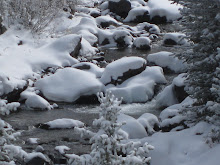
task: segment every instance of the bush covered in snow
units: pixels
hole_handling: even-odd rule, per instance
[[[67,155],[70,159],[70,164],[74,165],[77,164],[88,164],[92,165],[99,164],[105,165],[109,164],[120,165],[124,164],[125,165],[131,165],[135,164],[138,165],[149,164],[151,158],[148,156],[149,150],[153,150],[153,146],[151,146],[146,143],[143,145],[139,142],[125,142],[127,141],[121,142],[127,138],[127,134],[121,130],[122,123],[117,123],[117,117],[120,113],[120,109],[121,100],[116,99],[112,93],[108,91],[105,95],[102,93],[99,94],[98,97],[101,104],[100,118],[93,122],[94,125],[100,127],[99,131],[91,138],[92,147],[91,148],[92,150],[90,154],[78,156],[73,154],[71,155]]]
[[[32,32],[40,32],[45,29],[52,20],[56,17],[59,12],[63,10],[64,7],[68,8],[71,10],[73,10],[77,0],[43,0],[45,1],[39,0],[1,0],[0,5],[0,15],[2,15],[5,23],[8,27],[18,24],[24,26],[22,27],[28,28],[32,30]]]

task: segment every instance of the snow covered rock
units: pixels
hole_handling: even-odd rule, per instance
[[[165,45],[183,45],[187,44],[186,35],[182,33],[168,33],[164,35],[163,42]]]
[[[2,23],[2,18],[0,16],[0,35],[4,33],[7,29],[6,28]]]
[[[56,119],[52,121],[50,121],[46,123],[42,124],[38,124],[38,127],[44,129],[68,129],[76,127],[82,128],[84,125],[84,123],[78,120],[71,119],[65,118],[61,118],[63,119]]]
[[[106,85],[111,84],[116,85],[121,84],[126,80],[140,73],[145,70],[147,62],[143,58],[137,57],[124,57],[111,63],[107,65],[100,80],[102,83]]]
[[[162,68],[156,66],[154,67],[147,67],[144,71],[139,74],[128,79],[121,84],[119,85],[114,86],[112,85],[108,85],[106,88],[107,91],[111,91],[117,98],[123,98],[123,102],[128,103],[134,103],[145,102],[152,98],[154,94],[154,89],[156,84],[162,83],[166,83],[166,80],[163,74],[163,72]]]
[[[70,150],[70,148],[66,146],[56,146],[55,149],[56,150],[61,154],[62,154],[62,155],[66,153],[66,151]]]
[[[15,111],[19,108],[17,107],[20,107],[20,103],[16,102],[8,103],[8,101],[6,100],[1,99],[0,102],[0,114],[2,115],[6,115],[10,114],[11,111]]]
[[[151,48],[150,43],[151,45],[151,40],[147,37],[139,37],[135,39],[133,43],[133,45],[136,49],[145,50],[150,50]]]
[[[104,69],[99,67],[96,65],[92,63],[88,62],[82,62],[77,64],[76,64],[72,66],[74,68],[89,72],[95,74],[97,78],[101,78],[102,75],[104,71]]]
[[[144,30],[150,33],[151,34],[159,34],[160,32],[160,30],[158,26],[154,24],[146,23],[148,22],[142,22],[144,23],[140,23],[136,26],[137,30],[141,31]]]
[[[114,13],[122,17],[123,18],[125,18],[128,14],[128,13],[131,9],[131,4],[130,0],[109,0],[108,7],[109,10]]]
[[[108,15],[104,16],[100,16],[96,18],[96,21],[97,25],[98,25],[103,28],[109,27],[111,25],[119,25],[120,23],[113,18]]]
[[[97,10],[94,10],[90,12],[90,15],[95,18],[99,17],[100,15],[101,17],[101,12]]]
[[[156,99],[158,103],[161,107],[166,106],[164,107],[170,106],[181,102],[189,95],[185,92],[184,87],[185,87],[184,82],[186,78],[186,74],[184,73],[179,75],[173,80],[172,84],[164,88],[164,90],[160,93],[158,95],[156,98]]]
[[[181,18],[181,15],[179,9],[183,7],[180,5],[172,4],[172,1],[166,0],[149,0],[148,2],[148,6],[150,9],[150,13],[151,23],[160,24],[168,22],[171,22],[177,20]]]
[[[143,125],[143,126],[146,130],[149,135],[152,135],[154,132],[159,131],[160,127],[158,118],[154,115],[150,113],[145,113],[142,115],[137,119],[140,124]]]
[[[128,138],[131,139],[138,139],[143,138],[147,136],[147,133],[144,127],[134,118],[130,116],[124,114],[120,114],[118,117],[117,122],[121,123],[125,123],[123,122],[127,123],[120,128],[127,133],[128,133]]]
[[[129,32],[124,30],[118,30],[113,33],[113,38],[116,43],[117,43],[117,47],[122,47],[120,48],[129,47],[127,46],[132,45],[133,38]]]
[[[64,102],[73,102],[77,100],[81,96],[96,94],[96,93],[101,91],[103,86],[101,82],[97,80],[95,75],[78,69],[72,68],[64,68],[66,69],[61,69],[56,72],[55,74],[41,79],[36,82],[35,85],[43,94],[46,98],[53,101]]]
[[[150,9],[146,6],[142,7],[144,6],[140,7],[137,7],[130,10],[127,17],[124,20],[124,22],[134,22],[138,23],[145,22],[149,22],[150,18]]]
[[[147,61],[150,61],[148,62],[153,63],[164,68],[167,68],[172,71],[176,73],[180,73],[186,71],[187,67],[187,64],[181,60],[174,56],[174,54],[170,52],[162,51],[161,52],[150,54],[147,56]]]
[[[167,132],[173,130],[173,131],[180,130],[188,127],[187,126],[185,123],[184,123],[186,119],[186,116],[182,114],[182,110],[183,110],[185,106],[190,106],[196,101],[189,97],[187,97],[184,101],[179,104],[176,104],[168,107],[162,111],[159,117],[161,121],[161,123],[160,125],[163,132]]]

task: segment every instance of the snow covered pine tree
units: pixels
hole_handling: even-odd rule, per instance
[[[150,149],[151,151],[154,147],[146,143],[143,145],[139,142],[135,142],[127,140],[127,133],[120,129],[123,124],[121,123],[117,123],[117,117],[119,114],[121,109],[120,106],[122,100],[118,100],[110,91],[105,94],[101,93],[98,94],[98,98],[101,104],[100,118],[93,122],[94,125],[100,127],[99,131],[92,137],[90,141],[92,144],[92,150],[90,154],[79,156],[71,154],[70,164],[73,165],[132,165],[146,165],[150,164],[151,159],[148,155]]]
[[[189,53],[190,52],[182,53],[182,58],[187,61],[190,67],[188,71],[188,77],[186,81],[186,90],[192,97],[197,99],[196,105],[195,103],[191,108],[186,108],[186,113],[188,116],[188,123],[194,123],[198,122],[202,120],[210,122],[216,125],[213,141],[220,141],[220,122],[220,67],[220,50],[219,52],[220,44],[220,0],[182,0],[180,3],[184,4],[184,9],[182,11],[183,16],[182,23],[186,28],[189,35],[194,44],[193,51]]]

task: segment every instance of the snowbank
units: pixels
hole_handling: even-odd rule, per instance
[[[186,71],[187,67],[187,64],[181,60],[176,57],[175,56],[173,53],[164,51],[161,51],[161,52],[150,54],[147,56],[147,60],[150,62],[162,67],[167,68],[171,69],[170,70],[175,72],[176,73],[180,73]]]
[[[72,68],[66,68],[64,69],[59,69],[55,74],[41,79],[36,82],[35,85],[43,94],[46,98],[53,101],[64,102],[73,102],[77,100],[80,96],[96,94],[96,93],[101,91],[102,89],[102,83],[98,80],[97,80],[95,75],[84,71]]]

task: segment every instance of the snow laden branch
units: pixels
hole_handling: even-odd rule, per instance
[[[121,109],[120,104],[121,106],[122,99],[118,99],[110,92],[104,93],[98,93],[98,98],[101,104],[100,107],[101,109],[99,115],[99,119],[96,119],[93,123],[93,125],[99,127],[99,129],[90,140],[92,153],[79,156],[74,154],[66,154],[66,157],[70,158],[69,160],[69,164],[74,165],[87,165],[85,164],[92,165],[98,164],[107,165],[134,165],[132,164],[139,165],[145,165],[149,164],[151,159],[148,155],[150,150],[155,148],[147,143],[143,144],[139,142],[128,141],[128,137],[127,133],[122,130],[121,126],[126,123],[117,123],[117,119]]]

